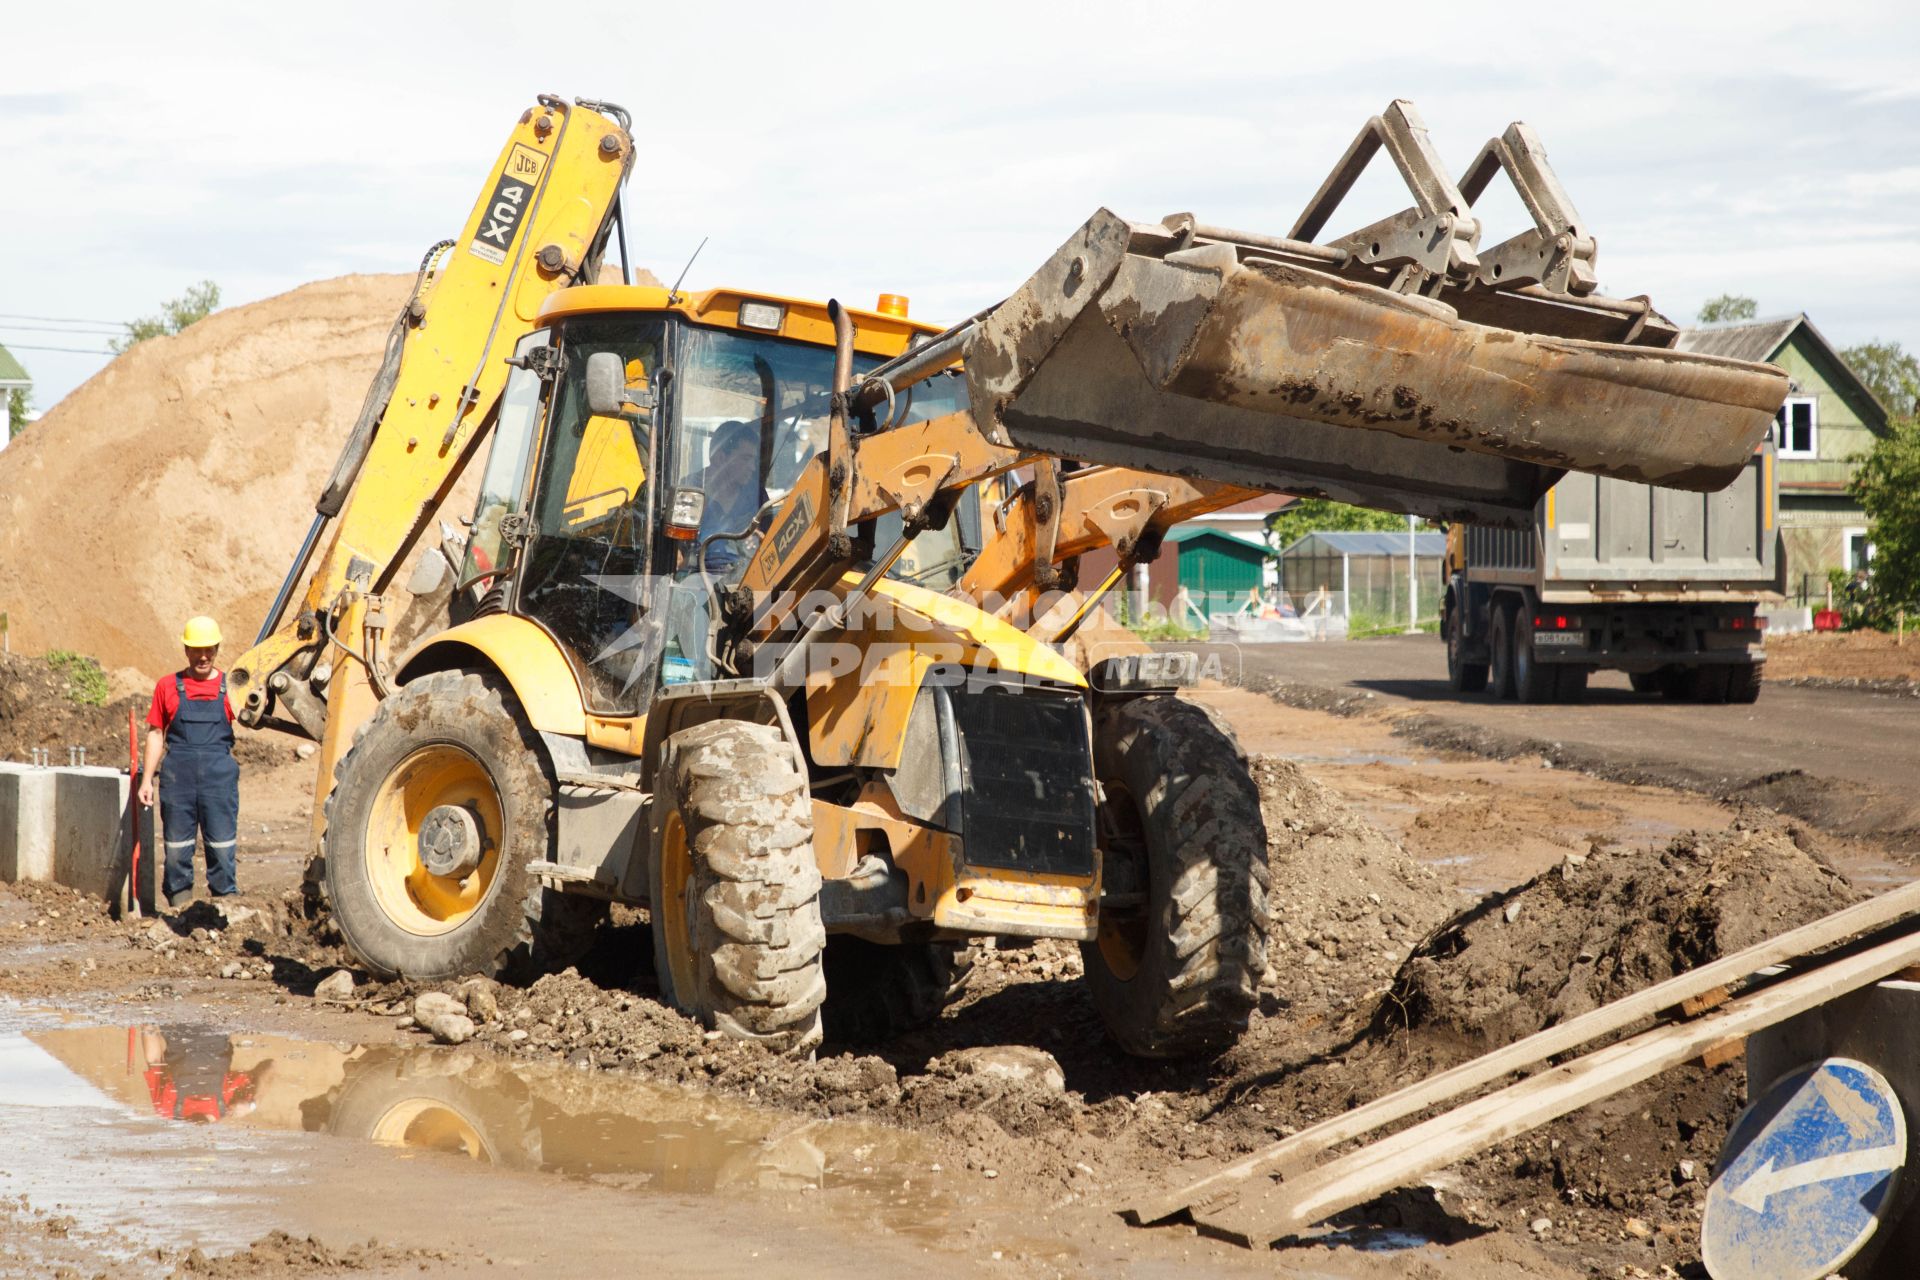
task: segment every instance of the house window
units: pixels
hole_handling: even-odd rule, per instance
[[[1869,539],[1867,529],[1852,527],[1843,530],[1845,558],[1845,568],[1850,573],[1856,573],[1869,568],[1875,549]]]
[[[1795,397],[1787,400],[1776,415],[1775,437],[1780,458],[1813,458],[1817,452],[1817,400],[1810,397]]]

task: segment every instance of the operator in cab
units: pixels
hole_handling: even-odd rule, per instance
[[[703,550],[705,572],[718,582],[750,554],[755,544],[751,537],[707,540],[712,534],[745,532],[768,497],[760,478],[760,430],[756,424],[730,419],[715,429],[699,484],[703,500],[694,546]],[[708,639],[709,599],[698,561],[691,555],[676,577],[669,602],[667,683],[713,677]]]
[[[234,736],[226,673],[214,665],[222,638],[215,619],[198,615],[187,622],[182,635],[187,666],[157,681],[147,721],[146,765],[138,797],[143,806],[160,805],[165,853],[163,894],[170,908],[183,908],[193,899],[195,843],[204,843],[208,891],[216,898],[238,893],[235,864],[239,804],[237,763],[233,755]]]

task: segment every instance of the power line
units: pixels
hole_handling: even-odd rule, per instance
[[[113,355],[119,353],[106,349],[75,348],[69,347],[14,343],[8,343],[2,344],[9,350],[27,350],[64,352],[84,354],[102,354]]]
[[[66,317],[54,317],[13,313],[0,313],[0,319],[25,320],[59,323],[93,324],[111,326],[117,328],[124,325],[125,321],[117,320],[93,319]]]
[[[0,329],[11,331],[20,331],[41,332],[81,336],[88,335],[119,336],[125,332],[124,328],[87,328],[65,327],[50,325],[9,323],[0,320]]]

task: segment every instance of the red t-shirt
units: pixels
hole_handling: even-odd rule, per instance
[[[147,721],[149,727],[165,732],[179,708],[179,695],[174,675],[168,675],[157,682]],[[184,671],[176,674],[183,677],[187,696],[191,700],[203,701],[218,699],[223,672],[216,668],[211,678],[203,681]],[[233,720],[233,711],[230,703],[224,706],[229,723]]]

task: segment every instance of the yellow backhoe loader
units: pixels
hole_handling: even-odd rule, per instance
[[[1024,609],[1032,593],[1063,585],[1073,556],[1106,542],[1129,564],[1151,557],[1169,523],[1262,490],[1313,493],[1447,518],[1518,521],[1567,467],[1703,489],[1736,475],[1787,391],[1778,369],[1672,351],[1674,328],[1644,301],[1604,298],[1592,282],[1593,244],[1524,125],[1491,142],[1458,187],[1443,174],[1409,105],[1397,102],[1369,124],[1287,237],[1234,232],[1180,216],[1142,225],[1100,210],[1007,300],[946,331],[909,320],[895,299],[868,313],[753,292],[598,284],[633,146],[617,106],[544,97],[521,118],[459,237],[434,249],[260,641],[230,673],[245,719],[320,740],[315,829],[327,900],[348,945],[375,972],[426,978],[561,965],[579,954],[610,901],[647,906],[664,998],[726,1032],[804,1051],[823,1035],[874,1038],[935,1016],[959,979],[957,946],[980,936],[1079,940],[1094,1001],[1121,1048],[1153,1057],[1218,1052],[1245,1028],[1265,967],[1270,892],[1258,798],[1239,747],[1203,709],[1132,671],[1077,669]],[[400,645],[398,573],[489,433],[476,513],[449,557],[424,556],[408,590],[434,614],[420,641]],[[1316,238],[1363,166],[1384,148],[1415,196],[1408,211],[1335,241]],[[1483,252],[1470,202],[1501,171],[1520,188],[1537,228]],[[978,486],[1003,476],[1024,482],[983,521]]]

